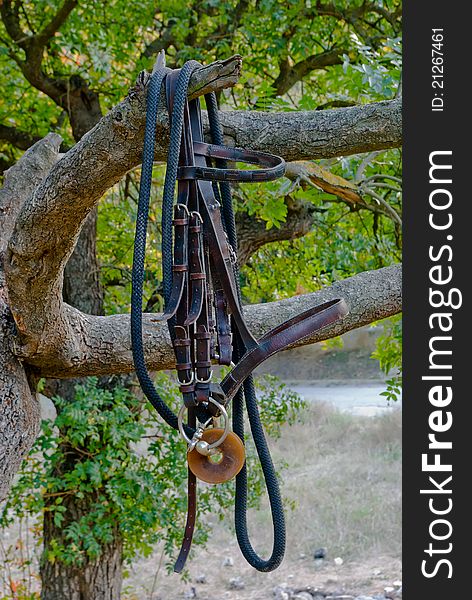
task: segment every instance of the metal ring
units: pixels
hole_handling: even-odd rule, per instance
[[[224,429],[223,433],[220,438],[208,446],[208,450],[218,447],[226,438],[230,431],[230,423],[228,414],[224,406],[211,397],[209,397],[208,401],[217,407],[223,417],[224,421]],[[178,425],[179,431],[181,435],[188,444],[192,444],[192,439],[189,438],[185,432],[183,422],[183,418],[185,411],[187,407],[183,404],[180,409],[178,415]]]

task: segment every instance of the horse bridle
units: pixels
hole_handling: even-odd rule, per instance
[[[181,433],[188,445],[188,512],[183,542],[174,570],[181,573],[189,553],[196,519],[196,476],[210,483],[224,482],[236,476],[235,509],[235,526],[238,542],[245,559],[259,571],[271,571],[279,566],[285,551],[285,521],[277,478],[261,424],[252,374],[253,370],[269,357],[345,316],[348,310],[344,299],[335,299],[310,309],[283,323],[256,340],[247,327],[242,310],[237,261],[237,237],[229,182],[263,182],[278,178],[285,173],[284,159],[274,155],[224,146],[215,94],[205,95],[212,144],[205,144],[199,99],[188,101],[188,87],[191,74],[202,65],[190,60],[179,70],[166,69],[162,53],[148,83],[146,124],[132,275],[131,330],[134,363],[137,376],[146,397],[166,422]],[[175,354],[176,367],[183,403],[178,415],[174,414],[159,395],[147,370],[144,358],[142,326],[142,304],[146,237],[160,89],[164,85],[170,120],[170,138],[162,206],[162,254],[165,312],[155,320],[167,322]],[[271,556],[266,560],[257,555],[250,542],[247,527],[247,478],[244,454],[244,404],[265,480],[272,514],[274,540]],[[219,384],[212,380],[212,366],[216,363],[231,368]],[[260,168],[245,170],[228,168],[227,161],[253,164]],[[232,402],[232,432],[227,410]],[[224,417],[224,428],[216,427],[218,417]]]

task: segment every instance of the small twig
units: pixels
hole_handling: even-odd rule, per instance
[[[385,179],[394,181],[400,184],[402,184],[402,179],[398,177],[386,174],[378,173],[363,179],[362,183],[364,184],[369,182],[372,181],[380,179]]]
[[[49,498],[69,495],[74,494],[79,490],[75,489],[73,490],[66,491],[51,493],[43,493],[42,496],[44,498]]]
[[[357,170],[354,180],[355,182],[359,182],[362,180],[365,170],[371,163],[382,151],[375,151],[368,154],[361,162]]]
[[[392,217],[395,222],[402,226],[402,221],[400,217],[396,211],[388,204],[382,196],[376,193],[372,190],[370,188],[362,187],[362,192],[370,196],[376,200],[380,204],[390,213]]]
[[[12,580],[12,575],[10,563],[6,549],[1,538],[0,539],[0,549],[2,552],[4,558],[3,561],[2,560],[5,569],[4,572],[3,583],[4,581],[5,589],[8,585],[8,582]]]
[[[401,193],[401,188],[399,188],[390,184],[378,182],[371,182],[371,186],[372,185],[377,188],[381,188],[388,189],[394,191],[398,193]]]
[[[161,568],[163,558],[165,549],[165,545],[164,543],[161,553],[159,561],[153,581],[153,582],[150,594],[149,599],[152,600],[155,589],[157,583],[157,579]]]
[[[32,578],[31,563],[32,561],[30,553],[29,534],[29,516],[26,512],[25,523],[26,530],[25,537],[26,548],[28,555],[27,567],[28,577],[28,592],[31,596],[32,592]]]

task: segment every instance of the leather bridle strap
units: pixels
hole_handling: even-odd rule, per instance
[[[213,181],[256,182],[266,182],[283,176],[285,172],[285,162],[279,157],[274,155],[252,151],[247,151],[236,148],[232,148],[199,142],[194,142],[194,151],[196,155],[211,158],[216,158],[259,165],[264,168],[253,170],[242,170],[223,168],[215,168],[204,166],[192,166],[188,165],[179,167],[178,174],[178,179],[195,179]]]
[[[225,402],[229,402],[235,395],[240,387],[253,370],[268,358],[281,350],[284,350],[307,337],[315,331],[318,331],[336,322],[348,314],[348,309],[344,299],[336,299],[314,307],[304,312],[276,327],[259,339],[256,347],[248,350],[239,360],[235,366],[225,377],[220,384]]]
[[[167,321],[176,359],[176,367],[184,404],[188,409],[188,422],[184,429],[187,440],[193,440],[197,428],[208,422],[233,401],[233,431],[244,441],[244,403],[248,414],[251,430],[266,482],[273,521],[274,543],[269,559],[258,557],[249,540],[246,518],[247,496],[246,466],[236,476],[235,520],[237,537],[242,553],[252,566],[261,571],[271,571],[281,563],[285,548],[285,523],[279,487],[261,423],[251,372],[267,358],[342,318],[348,311],[344,300],[336,299],[311,308],[276,327],[257,341],[249,330],[243,315],[236,256],[237,242],[229,181],[246,182],[270,181],[284,174],[285,164],[282,158],[269,154],[224,146],[214,94],[205,95],[213,144],[204,142],[199,100],[187,101],[187,89],[191,74],[201,65],[190,60],[181,70],[169,71],[161,63],[152,75],[149,85],[144,149],[133,264],[131,328],[134,361],[137,375],[144,392],[156,410],[173,428],[177,428],[177,418],[159,396],[145,365],[142,336],[142,300],[146,236],[159,95],[164,81],[171,130],[162,208],[162,245],[165,312],[154,320]],[[182,571],[189,553],[196,520],[196,478],[189,469],[188,484],[188,512],[183,543],[174,570]],[[234,366],[219,385],[212,381],[212,362]],[[227,167],[227,160],[257,165],[258,169],[243,170]]]

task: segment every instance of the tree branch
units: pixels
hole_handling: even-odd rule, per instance
[[[278,76],[273,83],[273,87],[278,95],[283,95],[293,87],[297,82],[302,80],[306,75],[314,70],[321,69],[338,64],[342,64],[343,60],[342,57],[345,51],[339,48],[335,48],[318,54],[310,56],[292,66],[285,62],[285,68],[281,68]]]
[[[4,185],[0,190],[0,272],[3,264],[3,255],[7,247],[8,241],[13,231],[16,220],[25,202],[33,193],[43,180],[57,159],[61,140],[59,135],[50,133],[25,152],[17,163],[11,167],[5,175]]]
[[[0,5],[0,13],[6,29],[13,42],[23,49],[25,53],[24,61],[13,53],[10,54],[20,68],[25,78],[32,86],[46,94],[60,106],[67,109],[64,103],[64,98],[68,91],[67,79],[59,78],[54,79],[46,75],[42,69],[44,50],[48,42],[64,23],[78,2],[77,0],[65,0],[61,7],[47,25],[37,34],[29,34],[21,29],[19,10],[20,3],[9,0],[4,0]]]
[[[220,116],[225,135],[234,145],[283,155],[287,161],[328,158],[349,155],[383,149],[400,147],[402,143],[402,104],[400,99],[338,109],[318,111],[274,112],[250,111],[220,112]]]
[[[266,244],[277,241],[297,239],[305,235],[312,229],[317,208],[312,203],[304,201],[292,199],[290,196],[286,196],[285,201],[287,205],[287,212],[285,220],[279,226],[267,229],[265,220],[258,219],[244,211],[240,211],[236,213],[236,221],[238,240],[238,261],[240,266],[244,265],[257,250]]]
[[[8,491],[12,478],[29,450],[39,430],[40,422],[39,403],[33,386],[29,380],[23,364],[11,351],[16,335],[14,324],[9,307],[9,301],[3,273],[3,259],[6,246],[17,216],[24,202],[40,183],[56,160],[60,137],[54,134],[50,134],[25,153],[19,161],[6,172],[4,186],[0,191],[0,397],[2,402],[0,436],[0,502],[4,499]]]
[[[401,188],[377,182],[378,179],[392,177],[380,173],[355,184],[333,173],[311,161],[296,161],[287,163],[285,176],[293,181],[290,192],[298,186],[304,189],[309,186],[315,187],[333,195],[333,201],[340,201],[346,204],[353,210],[365,209],[388,217],[401,226],[401,217],[391,205],[381,196],[373,191],[370,186],[383,188],[387,187],[392,191],[401,192]],[[367,202],[363,196],[369,196],[375,199],[375,203]],[[360,167],[356,176],[362,177],[362,171]],[[400,178],[393,177],[396,181],[401,183]]]
[[[89,318],[64,305],[62,299],[62,283],[64,266],[73,250],[83,223],[102,195],[130,169],[141,162],[145,114],[146,84],[149,76],[145,74],[123,102],[118,105],[53,166],[47,177],[24,205],[18,217],[9,245],[5,266],[11,308],[19,335],[19,351],[23,357],[56,355],[59,350],[65,357],[76,356],[78,334],[89,326]],[[362,151],[369,143],[374,146],[398,145],[401,135],[399,102],[393,101],[360,107],[318,112],[269,114],[265,113],[222,113],[228,132],[228,119],[232,122],[231,129],[239,145],[283,153],[289,157],[310,154],[334,155]],[[211,88],[215,90],[233,85],[238,78],[241,57],[234,58],[197,70],[191,80],[189,95],[194,97]],[[162,109],[159,114],[157,132],[156,159],[165,159],[168,140],[168,118],[166,110]],[[110,323],[109,319],[92,323]],[[57,356],[55,362],[61,362]]]
[[[78,5],[78,0],[65,0],[63,4],[47,25],[39,32],[33,36],[34,43],[36,47],[44,47],[46,43],[50,40],[66,21],[72,11]]]
[[[0,176],[4,174],[9,168],[15,164],[15,162],[13,159],[9,159],[4,157],[0,157]]]
[[[342,297],[347,301],[350,312],[343,320],[322,330],[299,342],[297,347],[328,339],[373,322],[401,312],[401,265],[396,265],[373,271],[365,272],[335,283],[317,292],[270,303],[246,306],[244,313],[250,329],[257,338],[261,336],[280,323],[314,306],[332,299]],[[27,362],[36,367],[38,376],[63,378],[107,374],[127,373],[134,370],[130,336],[130,316],[125,314],[100,317],[86,315],[65,304],[63,313],[70,326],[66,337],[62,341],[62,345],[50,346],[43,351],[40,347],[35,353],[25,353],[25,348],[17,348],[18,354]],[[173,368],[175,359],[166,324],[158,321],[155,314],[144,314],[143,319],[143,336],[146,359],[149,369],[158,370]]]
[[[22,150],[26,150],[41,139],[41,137],[32,135],[25,131],[19,130],[18,128],[4,125],[0,124],[0,139],[6,141],[10,143],[17,148]]]
[[[375,27],[364,18],[370,13],[374,13],[384,18],[391,26],[395,33],[400,29],[398,19],[401,14],[401,7],[392,13],[375,2],[370,2],[364,1],[358,6],[354,6],[351,8],[342,8],[334,2],[324,1],[318,1],[314,6],[317,15],[324,16],[330,16],[351,25],[358,35],[367,43],[375,47],[385,35],[374,34],[370,35],[368,29],[372,30]]]
[[[30,38],[30,37],[27,33],[23,31],[20,25],[19,10],[20,5],[19,2],[13,2],[10,0],[4,0],[0,5],[0,13],[5,26],[6,31],[15,44],[24,49],[25,49]]]

